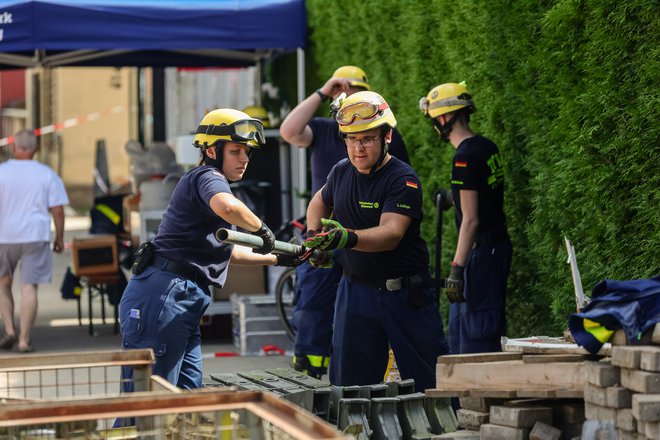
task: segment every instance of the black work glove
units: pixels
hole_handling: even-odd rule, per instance
[[[253,249],[253,253],[265,254],[269,254],[274,248],[276,239],[274,233],[262,222],[260,229],[252,234],[259,236],[263,241],[263,245],[259,248]]]
[[[331,250],[318,253],[316,256],[312,256],[309,260],[310,265],[315,268],[320,269],[328,269],[334,267],[334,251]]]
[[[451,269],[449,276],[446,281],[446,285],[445,289],[447,297],[450,303],[465,302],[465,299],[463,294],[464,286],[464,267],[453,263]]]
[[[301,255],[276,254],[277,260],[276,266],[295,267],[301,264],[309,259],[313,252],[312,250],[308,250]]]

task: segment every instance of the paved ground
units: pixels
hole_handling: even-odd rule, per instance
[[[113,332],[113,308],[106,304],[107,324],[100,323],[100,300],[96,297],[93,302],[94,320],[94,336],[89,336],[88,331],[87,293],[83,294],[82,305],[83,326],[78,325],[76,300],[62,300],[59,290],[66,267],[72,263],[71,251],[67,248],[61,255],[54,254],[53,282],[39,287],[39,309],[37,321],[33,333],[32,341],[38,353],[43,354],[48,353],[121,349],[121,337]],[[202,328],[204,361],[203,368],[205,377],[213,373],[233,373],[240,371],[288,367],[291,360],[289,356],[247,356],[215,357],[219,354],[239,352],[233,344],[231,333],[231,318],[229,314],[215,320],[212,325]],[[66,222],[65,242],[69,243],[74,236],[85,234],[89,226],[88,218],[68,216]],[[0,364],[3,356],[18,355],[14,348],[14,352],[0,351]],[[14,288],[14,298],[18,305],[20,298],[16,282]]]

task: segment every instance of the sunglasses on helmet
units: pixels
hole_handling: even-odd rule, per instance
[[[196,134],[202,134],[218,136],[230,136],[231,140],[235,142],[239,142],[256,141],[259,145],[263,145],[265,142],[265,137],[262,122],[257,120],[241,120],[228,125],[224,124],[220,125],[199,125]]]
[[[352,124],[357,118],[364,120],[373,118],[380,112],[390,107],[386,102],[378,104],[367,102],[358,102],[354,104],[351,104],[339,109],[335,118],[339,125],[343,126]]]

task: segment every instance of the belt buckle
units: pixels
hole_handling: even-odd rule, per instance
[[[385,286],[386,290],[391,291],[397,291],[402,289],[403,285],[402,278],[396,278],[392,279],[386,279],[385,282]]]

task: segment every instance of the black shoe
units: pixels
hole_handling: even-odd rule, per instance
[[[12,349],[14,345],[17,341],[17,336],[13,335],[4,334],[0,340],[0,347],[1,349],[10,350]]]

